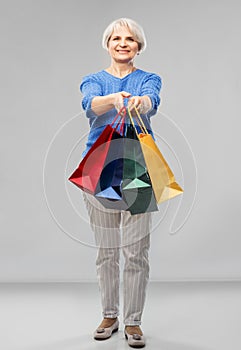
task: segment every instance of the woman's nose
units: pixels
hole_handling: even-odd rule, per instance
[[[125,39],[123,39],[121,40],[119,45],[122,47],[126,46],[126,42]]]

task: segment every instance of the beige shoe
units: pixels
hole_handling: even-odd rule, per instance
[[[104,340],[110,338],[112,334],[113,333],[118,331],[119,324],[118,317],[115,322],[114,322],[112,326],[108,327],[101,327],[101,326],[96,329],[94,333],[94,339],[99,340]],[[103,324],[103,321],[102,322]]]
[[[145,347],[145,339],[139,326],[126,326],[125,329],[124,333],[127,340],[128,340],[128,344],[130,347],[137,348],[141,348]]]

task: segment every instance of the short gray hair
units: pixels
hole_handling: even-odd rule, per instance
[[[134,20],[127,18],[119,18],[108,25],[103,34],[102,41],[102,45],[104,49],[108,50],[108,44],[111,36],[114,30],[121,26],[126,26],[130,31],[133,34],[134,38],[138,43],[139,52],[140,51],[144,51],[146,47],[146,40],[144,32],[141,26],[134,21]]]

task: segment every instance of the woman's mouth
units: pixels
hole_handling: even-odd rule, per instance
[[[117,50],[118,53],[129,53],[129,50]]]

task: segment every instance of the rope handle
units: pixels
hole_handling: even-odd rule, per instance
[[[122,135],[123,133],[124,126],[124,122],[126,115],[126,108],[127,107],[123,106],[116,115],[113,120],[111,124],[109,124],[113,127],[115,123],[118,119],[119,118],[121,119],[119,120],[114,128],[115,132],[121,123],[120,131]]]
[[[137,116],[136,120],[137,120],[140,127],[143,132],[144,129],[144,133],[148,134],[148,132],[144,123],[141,117],[139,112],[136,107],[135,105],[134,108]],[[142,127],[140,125],[141,123]]]
[[[144,123],[136,107],[134,106],[135,111],[137,116],[135,116],[133,117],[130,111],[129,106],[127,109],[128,113],[131,123],[133,126],[135,130],[137,136],[137,138],[139,134],[138,133],[133,119],[134,117],[136,121],[142,132],[142,133],[147,134],[148,134],[148,132]]]

